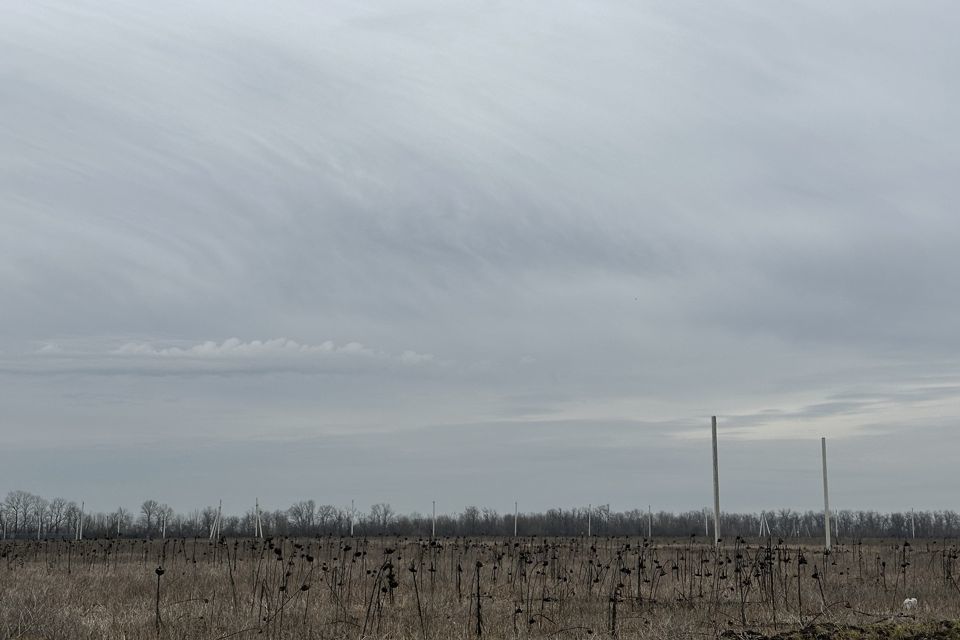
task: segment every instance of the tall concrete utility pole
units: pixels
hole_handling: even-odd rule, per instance
[[[715,545],[719,545],[720,539],[720,501],[719,482],[718,459],[717,428],[717,420],[716,416],[712,416],[712,440],[713,462],[714,511],[714,531]]]
[[[831,516],[829,502],[828,475],[827,458],[826,439],[824,436],[821,440],[822,450],[822,463],[823,481],[824,503],[825,542],[825,550],[831,551]]]

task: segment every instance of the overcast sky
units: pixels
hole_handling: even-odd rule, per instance
[[[155,498],[185,510],[222,500],[230,511],[309,498],[331,504],[390,502],[399,511],[457,511],[472,504],[508,510],[609,503],[613,508],[696,509],[710,502],[709,421],[720,416],[723,507],[733,510],[818,505],[819,436],[830,438],[833,501],[838,508],[957,508],[960,444],[960,124],[960,10],[954,2],[722,2],[583,0],[0,1],[0,493],[19,488],[107,509]]]

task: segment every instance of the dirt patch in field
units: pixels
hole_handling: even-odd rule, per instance
[[[944,621],[936,623],[887,623],[865,626],[849,626],[829,624],[815,625],[796,630],[769,636],[754,632],[740,632],[728,631],[720,636],[726,640],[960,640],[960,621]]]

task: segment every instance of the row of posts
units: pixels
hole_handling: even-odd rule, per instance
[[[716,416],[712,416],[711,423],[713,470],[714,524],[714,544],[719,545],[721,539],[719,473],[717,422]],[[825,534],[825,547],[828,551],[832,549],[831,532],[831,515],[829,501],[829,492],[826,439],[824,436],[821,440]],[[210,539],[219,539],[221,528],[222,500],[218,506],[216,518],[211,528]],[[259,503],[257,499],[254,519],[255,537],[264,537]],[[436,501],[434,499],[432,506],[431,537],[436,537]],[[83,507],[81,507],[81,515],[79,519],[75,539],[83,539]],[[354,535],[354,516],[355,510],[354,501],[351,499],[350,524],[350,536]],[[513,535],[518,536],[518,502],[515,502]],[[587,536],[592,536],[592,504],[588,509]],[[652,537],[652,511],[648,505],[648,537]],[[40,533],[38,528],[38,538]]]

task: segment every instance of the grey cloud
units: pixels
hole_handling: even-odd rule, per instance
[[[548,448],[542,420],[581,426],[558,431],[572,440],[589,425],[646,425],[670,446],[697,446],[703,420],[716,413],[744,447],[821,434],[861,443],[931,434],[959,414],[956,387],[960,219],[952,213],[957,194],[957,9],[946,1],[908,8],[897,3],[710,5],[692,3],[395,1],[249,4],[212,0],[166,3],[92,1],[36,2],[9,8],[0,27],[0,378],[11,398],[0,407],[4,440],[24,447],[53,442],[141,445],[159,431],[169,435],[160,450],[204,436],[229,444],[260,434],[304,439],[356,432],[390,439],[431,425],[510,424]],[[375,352],[364,356],[336,351],[355,341]],[[297,350],[263,344],[286,335]],[[695,465],[677,462],[677,475],[696,475]],[[365,469],[360,448],[343,453]],[[574,448],[558,446],[557,459],[574,457]],[[224,457],[221,472],[238,470]]]
[[[285,338],[244,341],[237,338],[230,338],[221,342],[209,341],[194,344],[158,343],[147,341],[129,341],[113,344],[91,341],[48,342],[31,353],[0,357],[0,371],[24,374],[45,374],[84,373],[114,375],[137,374],[193,374],[266,373],[272,371],[296,371],[304,373],[328,371],[344,372],[446,364],[431,354],[407,350],[395,354],[377,350],[355,341],[339,344],[329,340],[318,344],[301,343]]]

